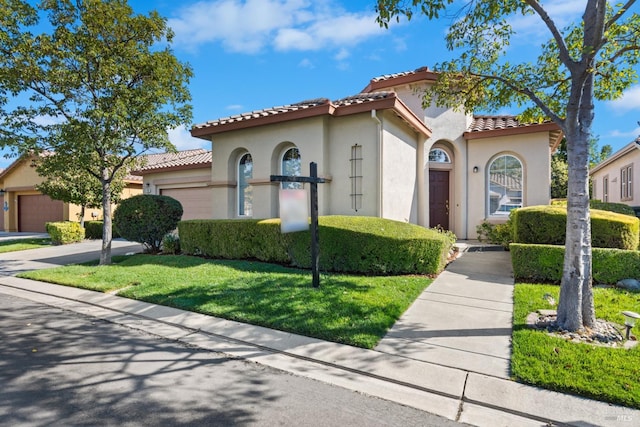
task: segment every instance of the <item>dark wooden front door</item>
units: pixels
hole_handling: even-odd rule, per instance
[[[429,170],[429,223],[430,227],[434,227],[439,226],[447,230],[449,229],[449,176],[450,174],[448,170]]]

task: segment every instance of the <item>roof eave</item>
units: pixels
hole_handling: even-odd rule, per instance
[[[534,124],[523,126],[514,127],[481,131],[467,131],[463,133],[463,137],[468,140],[506,136],[526,134],[531,133],[560,131],[560,140],[562,133],[560,127],[554,123],[543,123],[541,124]],[[558,137],[556,135],[553,142],[550,141],[550,145],[555,144]]]
[[[592,174],[623,157],[634,150],[640,148],[640,146],[635,140],[625,146],[597,165],[590,169],[589,174]]]
[[[169,171],[180,171],[187,170],[211,168],[212,162],[205,162],[201,163],[186,165],[170,166],[156,167],[148,169],[131,171],[131,175],[142,176],[155,173]]]
[[[259,117],[246,120],[235,121],[231,123],[207,126],[206,124],[190,129],[191,136],[207,140],[210,140],[210,136],[216,134],[242,129],[250,128],[263,125],[279,123],[299,119],[312,117],[331,113],[335,107],[329,102],[324,104],[287,112]]]
[[[386,88],[406,85],[423,81],[436,82],[438,74],[432,71],[424,70],[415,73],[393,77],[376,81],[371,81],[362,91],[363,93],[379,91]]]

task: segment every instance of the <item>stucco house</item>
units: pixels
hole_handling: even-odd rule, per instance
[[[183,207],[183,220],[192,219],[212,218],[214,201],[213,192],[210,186],[212,173],[211,151],[200,149],[194,149],[172,153],[147,154],[143,165],[131,174],[142,177],[144,181],[144,193],[149,194],[157,194],[170,196],[180,201]]]
[[[357,215],[381,217],[453,230],[460,239],[475,238],[477,225],[484,221],[504,222],[512,208],[529,205],[548,204],[550,199],[550,155],[562,138],[560,129],[553,123],[525,124],[510,116],[477,116],[434,106],[422,107],[421,90],[434,82],[437,76],[425,67],[417,70],[373,78],[360,93],[336,101],[320,98],[214,120],[194,126],[190,135],[212,142],[211,161],[208,183],[202,169],[181,170],[183,165],[161,169],[164,175],[142,172],[146,187],[155,194],[165,193],[180,180],[186,189],[189,180],[195,181],[211,210],[199,215],[209,218],[266,218],[279,216],[278,193],[283,184],[270,182],[270,175],[309,175],[309,162],[318,163],[318,172],[327,182],[319,186],[319,215]]]
[[[640,185],[635,185],[634,181],[634,177],[640,177],[640,138],[638,138],[611,155],[610,157],[594,167],[590,170],[590,174],[592,181],[592,192],[591,197],[606,202],[622,203],[635,207],[640,207]]]
[[[35,186],[43,182],[43,178],[37,174],[32,157],[24,156],[16,160],[0,173],[0,206],[4,207],[0,216],[0,230],[7,231],[34,232],[45,232],[45,222],[62,221],[78,221],[81,210],[80,206],[52,199],[36,190]],[[135,176],[128,176],[123,191],[123,198],[142,193],[142,178]],[[84,220],[102,219],[102,211],[98,209],[86,209]]]

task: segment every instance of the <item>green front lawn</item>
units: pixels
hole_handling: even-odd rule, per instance
[[[31,238],[29,239],[21,239],[9,240],[0,242],[0,253],[19,251],[38,248],[51,245],[51,238]]]
[[[23,273],[21,277],[105,292],[116,292],[121,296],[202,313],[223,318],[366,348],[373,348],[386,332],[432,280],[425,276],[364,276],[329,274],[321,276],[320,289],[311,288],[311,272],[258,262],[209,260],[195,257],[136,255],[123,258],[114,258],[115,264],[108,266],[76,265]]]
[[[516,284],[514,295],[514,321],[513,344],[511,368],[513,376],[519,381],[558,391],[574,393],[599,400],[640,408],[640,346],[628,350],[620,348],[610,348],[567,342],[560,338],[549,336],[546,332],[529,329],[526,325],[526,318],[529,313],[540,309],[551,308],[543,298],[544,293],[551,293],[558,300],[559,286],[549,285]],[[594,297],[597,318],[623,325],[624,321],[621,311],[628,310],[640,312],[640,294],[612,288],[594,288]],[[640,332],[635,328],[634,333],[640,336]]]

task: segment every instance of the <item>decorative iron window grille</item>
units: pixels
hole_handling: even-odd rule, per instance
[[[357,211],[362,208],[362,196],[363,198],[362,189],[363,176],[362,163],[362,145],[356,144],[351,147],[351,154],[350,163],[351,169],[350,173],[351,189],[350,197],[353,210]]]

